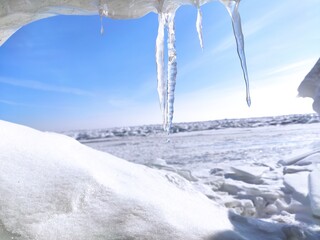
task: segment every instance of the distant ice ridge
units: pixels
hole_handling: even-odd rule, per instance
[[[201,122],[181,123],[175,123],[172,127],[172,133],[201,131],[218,129],[231,128],[251,128],[274,125],[301,124],[307,124],[316,123],[320,122],[319,116],[315,114],[306,114],[304,115],[293,115],[270,117],[255,118],[241,119],[228,119],[208,121]],[[134,136],[146,136],[155,134],[159,134],[163,133],[162,126],[158,125],[145,125],[141,126],[121,127],[105,129],[81,130],[76,130],[64,132],[65,134],[74,138],[80,141],[101,140],[115,137]]]
[[[174,97],[177,74],[177,55],[175,45],[175,32],[174,23],[175,13],[181,5],[194,5],[197,9],[196,27],[198,34],[201,48],[203,49],[202,22],[201,6],[214,0],[133,0],[129,1],[125,0],[66,0],[62,1],[58,0],[27,0],[23,1],[19,0],[2,0],[0,4],[0,46],[17,30],[24,25],[36,20],[60,14],[70,14],[74,15],[87,14],[99,14],[101,18],[101,33],[104,33],[103,21],[102,17],[107,17],[119,19],[126,19],[142,17],[150,12],[158,13],[159,24],[158,31],[158,35],[156,39],[156,60],[157,70],[158,92],[161,110],[163,117],[163,127],[169,134],[172,129],[172,123],[174,112]],[[249,107],[251,103],[249,88],[249,80],[247,70],[244,48],[244,39],[241,26],[241,19],[238,10],[240,0],[219,0],[226,8],[232,20],[232,25],[237,47],[237,51],[243,72],[246,89],[246,100]],[[166,28],[168,32],[167,37],[167,56],[164,52],[164,31]],[[167,61],[165,65],[165,58]]]
[[[0,231],[0,240],[68,240],[72,239],[81,240],[166,240],[170,239],[181,240],[211,240],[234,239],[240,240],[253,239],[275,240],[282,239],[301,239],[316,240],[320,238],[318,234],[302,226],[269,222],[241,216],[228,210],[198,191],[196,186],[177,174],[171,171],[152,169],[145,166],[131,163],[106,153],[91,149],[68,137],[60,134],[39,132],[30,128],[6,122],[0,121]],[[244,176],[248,174],[254,178],[259,178],[264,171],[255,167],[255,174],[251,175],[252,169],[242,168],[236,170]],[[318,204],[317,191],[315,191],[314,207]],[[314,185],[312,189],[316,189],[320,182],[311,180]],[[317,179],[318,175],[312,176]]]

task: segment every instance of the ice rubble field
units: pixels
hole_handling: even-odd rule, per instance
[[[154,159],[149,163],[153,168],[128,162],[109,154],[92,149],[65,135],[38,131],[33,129],[0,120],[0,157],[1,161],[0,176],[0,239],[42,240],[59,239],[164,239],[320,239],[319,219],[320,201],[319,186],[320,182],[319,155],[315,141],[320,124],[273,126],[254,129],[240,128],[176,134],[172,136],[172,149],[182,145],[179,141],[185,142],[198,139],[198,144],[206,145],[211,140],[218,137],[212,145],[220,141],[217,152],[222,151],[224,145],[229,142],[229,148],[235,141],[243,139],[247,146],[264,136],[262,145],[272,149],[272,141],[277,138],[273,149],[283,140],[283,148],[305,148],[306,144],[314,150],[310,153],[291,158],[282,159],[281,164],[277,164],[275,158],[268,161],[249,159],[210,162],[206,161],[179,162],[178,157],[172,157],[172,163],[163,159]],[[136,146],[144,153],[153,151],[158,146],[150,147],[164,136],[157,136],[144,138],[130,137],[122,139],[123,146],[130,149],[129,142],[141,142],[141,146]],[[188,144],[184,150],[186,155],[194,150]],[[142,148],[145,140],[149,142],[149,150]],[[258,146],[251,146],[249,151]],[[258,157],[264,158],[262,153]],[[284,141],[291,139],[288,143]]]
[[[311,122],[315,122],[317,117],[309,115],[297,115],[271,118],[249,119],[241,119],[185,124],[177,124],[190,131],[171,135],[169,144],[166,143],[167,135],[155,132],[145,137],[145,133],[149,131],[147,126],[129,128],[135,133],[98,139],[84,140],[85,144],[94,148],[111,153],[128,160],[155,168],[173,172],[192,182],[195,188],[211,199],[243,216],[257,218],[278,223],[285,223],[310,229],[319,233],[320,219],[314,216],[318,216],[320,182],[318,168],[320,161],[319,123],[307,124]],[[78,137],[84,132],[89,136],[96,136],[106,131],[101,129],[95,131],[81,131],[77,134],[73,133],[73,137]],[[205,129],[212,129],[213,125],[216,130],[202,130]],[[156,126],[150,126],[150,132]],[[248,128],[248,123],[254,124]],[[230,128],[225,128],[226,124]]]

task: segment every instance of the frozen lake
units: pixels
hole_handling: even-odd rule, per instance
[[[200,169],[202,173],[209,173],[210,169],[218,167],[221,164],[241,164],[244,162],[248,163],[273,164],[290,156],[312,151],[320,147],[320,123],[304,124],[273,126],[266,126],[255,128],[239,128],[199,131],[178,133],[169,136],[171,142],[167,142],[168,137],[165,133],[146,136],[127,136],[110,138],[91,141],[84,141],[85,144],[93,148],[110,153],[121,158],[137,163],[148,164],[160,159],[166,160],[167,164],[177,167],[188,169],[196,174]]]
[[[260,127],[249,128],[245,127],[229,128],[199,131],[193,131],[176,133],[169,136],[170,141],[165,133],[157,133],[146,136],[125,136],[83,141],[86,145],[99,150],[107,152],[124,159],[152,167],[175,172],[194,183],[195,187],[213,200],[222,204],[243,216],[259,218],[274,222],[290,224],[301,226],[320,232],[320,222],[318,218],[313,217],[308,198],[308,176],[320,161],[320,156],[318,152],[320,148],[320,122],[310,124],[293,124],[271,125],[264,124]],[[311,162],[304,166],[289,159],[303,159],[311,156]]]

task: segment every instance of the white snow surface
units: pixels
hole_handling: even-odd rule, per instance
[[[252,224],[260,220],[272,222],[279,228],[287,227],[285,238],[278,235],[269,236],[269,239],[320,239],[320,222],[311,206],[312,199],[319,199],[311,194],[310,185],[308,181],[309,173],[315,171],[320,144],[318,134],[320,123],[311,123],[307,120],[310,116],[287,116],[274,118],[273,120],[263,118],[259,119],[231,120],[197,123],[189,123],[179,124],[178,128],[185,131],[170,135],[170,143],[166,143],[167,135],[153,132],[154,126],[144,126],[131,128],[124,131],[113,129],[114,136],[105,137],[102,133],[109,131],[102,129],[87,131],[83,141],[87,145],[100,150],[109,152],[125,159],[159,169],[175,172],[186,179],[192,182],[195,187],[213,201],[223,204],[227,208],[239,215],[244,217],[242,221],[249,220]],[[238,230],[241,224],[231,217],[234,227]],[[266,239],[265,236],[259,238],[245,235],[249,233],[239,232],[250,239]],[[319,189],[319,181],[315,180],[312,189]],[[74,131],[71,135],[77,138],[83,133]],[[245,223],[243,229],[256,228]],[[308,235],[306,229],[311,230],[315,235]]]
[[[230,162],[225,162],[225,166],[216,171],[212,169],[206,179],[197,168],[180,169],[173,165],[169,166],[162,158],[149,163],[157,170],[140,164],[131,163],[109,154],[92,149],[67,136],[55,133],[43,132],[0,120],[0,240],[14,239],[21,240],[89,240],[128,240],[179,239],[183,240],[260,239],[319,239],[320,235],[317,220],[313,219],[309,201],[292,198],[289,202],[284,199],[290,199],[290,193],[283,192],[282,178],[280,173],[281,167],[276,167],[271,162],[269,167],[253,165],[248,162],[246,167],[238,167],[234,163],[234,168],[242,171],[229,171]],[[315,216],[317,212],[319,200],[317,175],[312,175],[309,195],[313,194],[311,200]],[[243,176],[257,178],[263,183],[248,183],[241,180]],[[310,221],[308,225],[298,223],[292,216]]]
[[[172,172],[155,170],[142,165],[134,164],[105,153],[89,148],[66,136],[53,133],[45,133],[11,123],[0,121],[0,211],[0,228],[17,239],[35,239],[39,240],[60,239],[92,239],[190,239],[206,239],[220,231],[232,231],[232,225],[225,210],[194,189],[190,183]]]

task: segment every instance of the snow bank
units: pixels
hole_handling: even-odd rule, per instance
[[[0,227],[22,239],[78,239],[167,239],[202,239],[219,231],[232,230],[232,225],[227,216],[227,211],[219,207],[203,195],[194,190],[189,182],[173,173],[159,171],[140,165],[133,164],[108,154],[91,149],[66,136],[50,133],[44,133],[0,120],[0,162]]]

